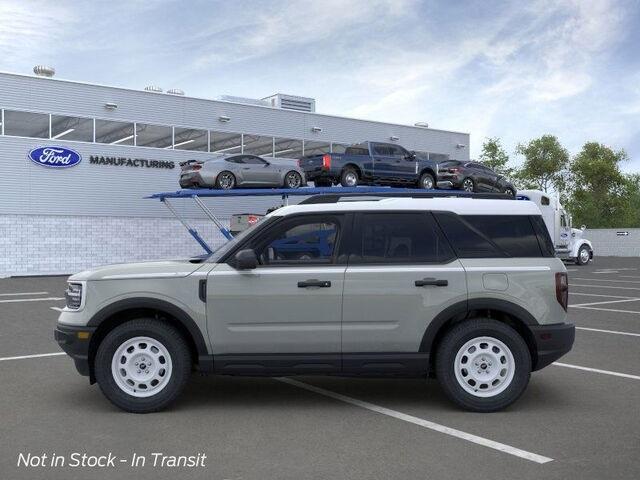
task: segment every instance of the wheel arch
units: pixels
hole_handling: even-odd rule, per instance
[[[428,166],[422,168],[419,173],[419,177],[421,177],[423,174],[428,173],[432,175],[435,183],[437,180],[437,176],[433,168]]]
[[[539,324],[535,318],[521,306],[505,300],[490,299],[473,299],[456,303],[441,311],[429,324],[426,329],[420,344],[420,352],[429,353],[429,371],[434,372],[435,353],[443,337],[452,326],[464,320],[472,318],[490,318],[506,324],[510,326],[519,333],[527,345],[532,358],[532,368],[534,369],[537,362],[537,350],[534,335],[529,326]]]
[[[341,170],[341,175],[347,168],[351,168],[355,170],[358,175],[359,179],[362,179],[363,177],[362,169],[357,164],[350,162],[346,164],[345,164]]]
[[[192,317],[179,307],[167,301],[154,298],[139,297],[120,300],[103,308],[93,316],[86,326],[97,328],[90,339],[88,357],[91,383],[95,383],[94,366],[95,355],[102,340],[113,329],[129,320],[136,318],[151,317],[168,322],[181,332],[188,344],[194,365],[199,365],[200,369],[208,369],[207,359],[211,358],[208,352],[206,343],[201,331]]]

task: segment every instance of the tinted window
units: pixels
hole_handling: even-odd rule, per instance
[[[99,143],[126,145],[134,145],[134,124],[125,122],[97,119],[95,122],[95,141]]]
[[[409,153],[401,147],[397,146],[388,146],[387,148],[389,149],[390,155],[399,157],[403,157],[407,155]]]
[[[254,156],[245,156],[242,163],[248,164],[259,165],[264,165],[268,162],[258,157]]]
[[[550,205],[550,201],[548,197],[544,196],[542,196],[541,199],[541,204],[545,206],[546,206]]]
[[[357,147],[353,146],[351,147],[347,147],[345,151],[346,155],[362,155],[367,156],[369,155],[369,151],[366,147],[358,146]],[[336,149],[336,145],[334,144],[333,148],[333,152],[336,153],[341,153],[337,150]]]
[[[232,163],[236,163],[241,164],[245,163],[244,160],[245,157],[240,156],[236,156],[234,157],[230,157],[225,159],[225,161]]]
[[[555,256],[555,251],[553,243],[551,239],[547,228],[541,215],[530,216],[530,219],[538,238],[538,242],[541,249],[544,257],[551,257]]]
[[[439,162],[439,167],[443,168],[456,167],[460,166],[462,162],[454,160],[450,160],[448,161],[444,161],[440,163]]]
[[[57,115],[52,115],[51,120],[51,138],[55,139],[72,140],[76,141],[93,142],[93,119],[73,117]]]
[[[442,228],[447,238],[454,248],[458,257],[463,258],[496,258],[506,256],[480,232],[456,214],[450,213],[434,213],[435,217]]]
[[[164,148],[171,147],[173,142],[173,132],[171,127],[157,125],[137,123],[136,126],[136,145],[149,147]]]
[[[310,219],[306,221],[296,222],[280,229],[273,233],[261,246],[255,250],[262,265],[294,264],[327,264],[332,263],[338,232],[338,222],[330,219]]]
[[[494,242],[503,252],[512,257],[541,257],[541,252],[537,237],[530,220],[528,216],[520,215],[470,215],[462,218]]]
[[[353,263],[437,263],[444,262],[453,258],[453,252],[442,235],[430,214],[420,213],[367,213],[360,216],[360,230],[361,234],[353,258]]]
[[[16,111],[4,110],[4,131],[5,135],[41,138],[49,138],[49,114],[44,114]]]

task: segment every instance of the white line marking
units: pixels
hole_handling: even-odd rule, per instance
[[[635,336],[640,337],[640,333],[637,333],[625,332],[608,330],[591,328],[583,327],[574,327],[578,330],[582,330],[595,332],[599,332],[613,334],[632,336]]]
[[[634,275],[618,275],[618,277],[623,278],[636,278],[636,279],[640,278],[640,276]]]
[[[569,294],[572,295],[589,296],[598,297],[613,298],[628,299],[637,298],[635,297],[622,296],[614,295],[610,295],[596,294],[590,293],[574,292],[570,291]]]
[[[45,301],[55,301],[64,300],[64,297],[45,297],[47,298],[42,298],[22,299],[18,299],[0,300],[0,303],[9,303],[24,302]]]
[[[0,293],[0,296],[16,296],[35,295],[42,295],[50,293],[48,292],[42,291],[44,292],[29,292],[9,293]]]
[[[580,269],[567,269],[567,272],[577,271]]]
[[[512,455],[541,464],[547,463],[553,461],[553,459],[523,450],[504,444],[448,427],[426,420],[377,405],[314,386],[288,378],[277,378],[278,381],[347,403],[356,406],[439,432],[464,440]]]
[[[640,290],[640,288],[638,287],[626,287],[606,285],[589,285],[573,284],[569,284],[570,287],[579,287],[600,288],[607,288],[611,289],[628,290]]]
[[[587,309],[601,311],[613,312],[618,313],[639,314],[640,314],[640,311],[621,310],[617,309],[610,309],[597,307],[585,306],[574,306],[573,308],[583,309]]]
[[[572,307],[579,307],[597,305],[616,303],[631,302],[640,300],[640,298],[629,298],[631,299],[612,300],[596,302],[587,303],[570,305],[568,306]]]
[[[595,280],[598,281],[602,281],[618,283],[631,283],[636,284],[640,283],[640,281],[628,280],[621,280],[609,279],[599,278]],[[584,280],[589,281],[595,279],[578,277],[574,277],[571,279],[576,280]]]
[[[604,370],[587,367],[580,366],[576,365],[554,362],[553,365],[558,366],[580,370],[597,373],[600,373],[620,377],[627,378],[635,380],[640,380],[640,376],[623,373]]]
[[[54,353],[37,354],[31,355],[18,356],[10,357],[6,357],[0,358],[0,361],[21,360],[24,359],[38,358],[45,357],[58,356],[65,355],[65,352],[56,352]]]

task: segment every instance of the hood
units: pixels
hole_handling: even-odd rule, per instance
[[[571,231],[572,238],[581,239],[584,233],[585,232],[581,229],[572,228]]]
[[[202,262],[193,262],[188,259],[176,260],[154,261],[134,263],[116,264],[93,268],[73,275],[68,279],[71,281],[102,280],[108,280],[146,278],[180,278],[188,276],[202,266]]]

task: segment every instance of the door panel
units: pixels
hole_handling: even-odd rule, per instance
[[[422,266],[391,265],[371,266],[351,266],[347,269],[344,286],[342,352],[418,352],[422,338],[431,320],[444,309],[456,303],[467,299],[467,289],[464,269],[457,259],[445,265],[439,266],[426,265]],[[426,285],[417,287],[415,282],[425,279],[443,280],[447,282],[446,286]]]

